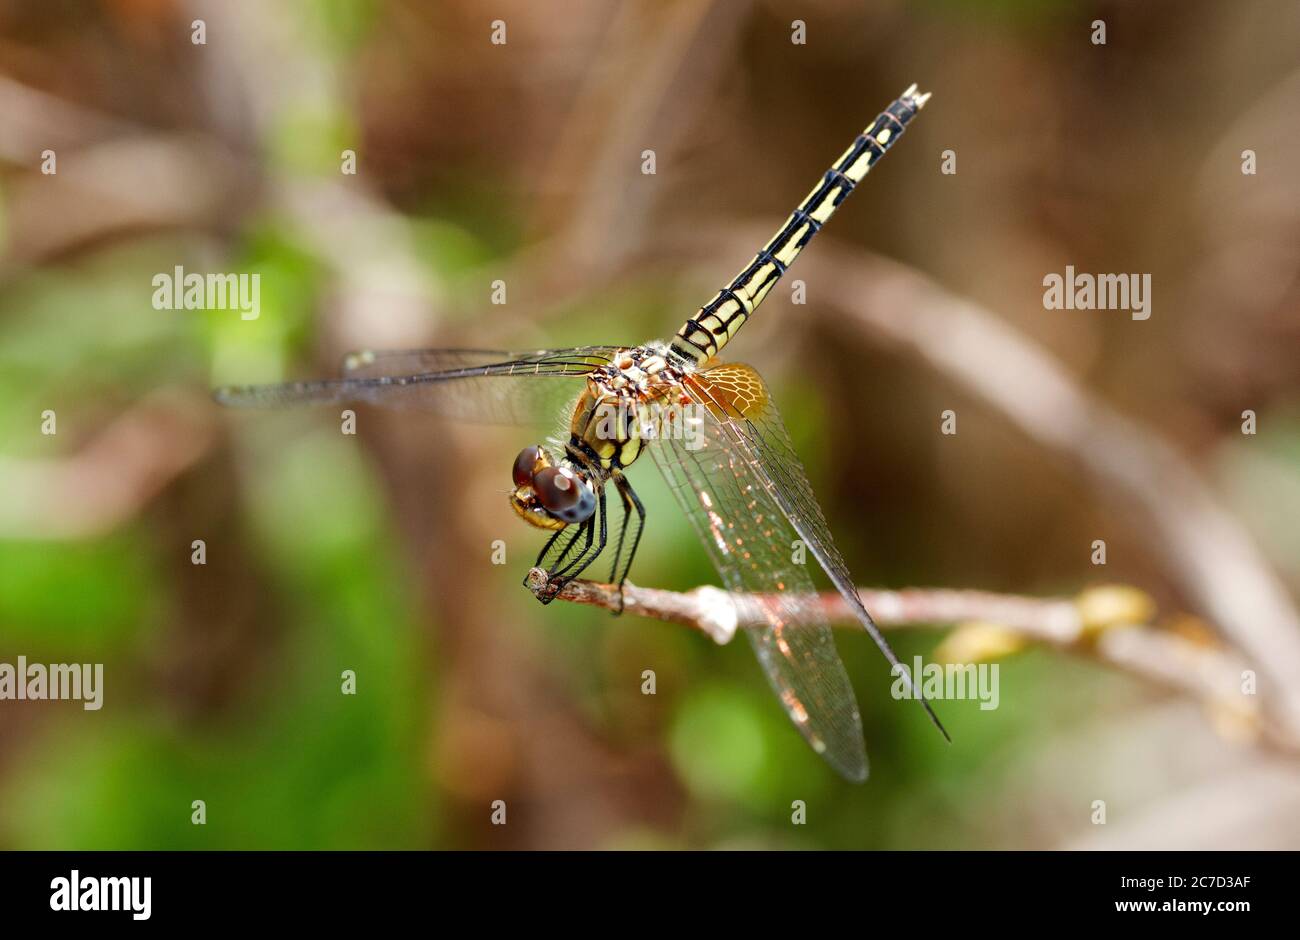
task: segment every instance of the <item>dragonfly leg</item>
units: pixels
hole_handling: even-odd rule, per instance
[[[617,610],[612,612],[616,615],[623,612],[623,587],[635,557],[644,526],[645,518],[645,510],[639,498],[623,473],[616,470],[612,476],[623,503],[623,520],[609,581],[619,589],[619,602]],[[632,533],[630,547],[625,558],[623,558],[623,548],[633,512],[636,516],[636,523]]]
[[[615,547],[614,556],[608,581],[612,584],[616,583],[619,568],[627,533],[633,510],[632,505],[625,490],[622,476],[619,474],[613,478],[622,503],[623,513],[618,537]],[[616,614],[622,613],[621,595],[619,609],[613,612]]]
[[[547,542],[539,554],[534,567],[543,568],[547,571],[547,588],[536,595],[543,604],[547,604],[554,598],[565,582],[558,574],[571,566],[572,562],[567,565],[563,564],[576,544],[585,536],[590,546],[593,520],[588,520],[574,527],[570,527],[557,531]],[[529,587],[529,580],[526,576],[522,584]],[[564,539],[556,552],[557,540]],[[585,548],[579,553],[579,557],[586,552]]]
[[[561,579],[559,587],[580,575],[603,551],[607,543],[607,511],[604,487],[599,490],[597,512],[587,523],[586,543],[581,553],[562,568],[557,569],[553,568],[550,573],[552,577]],[[599,539],[594,538],[598,527]]]
[[[567,527],[558,531],[546,542],[535,563],[535,567],[541,567],[553,572],[560,568],[564,561],[577,543],[587,531],[587,522],[575,527]]]
[[[585,543],[582,549],[570,560],[562,566],[563,556],[557,558],[555,563],[548,572],[553,583],[562,578],[567,582],[572,576],[566,577],[569,571],[574,570],[580,571],[587,566],[582,560],[591,552],[594,541],[594,535],[596,527],[596,518],[593,517],[581,525],[579,532],[585,536]],[[577,541],[576,537],[573,542]]]
[[[556,541],[566,534],[573,536],[573,532],[567,528],[557,530],[547,541],[539,553],[534,567],[542,567],[544,560]]]
[[[607,510],[604,487],[599,490],[597,512],[579,527],[563,550],[548,569],[548,584],[546,592],[538,595],[543,604],[549,603],[567,583],[580,575],[601,554],[607,543]],[[579,539],[585,536],[585,543],[577,555],[565,564],[561,564]]]

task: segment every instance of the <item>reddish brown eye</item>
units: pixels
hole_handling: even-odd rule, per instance
[[[555,512],[570,508],[580,498],[579,487],[575,480],[564,474],[559,468],[549,467],[537,472],[533,479],[533,486],[542,504],[548,511]]]
[[[596,508],[594,495],[578,479],[571,470],[565,468],[545,467],[533,476],[533,487],[543,508],[555,518],[571,523],[583,521],[590,517]]]
[[[537,446],[531,446],[523,449],[516,458],[512,472],[513,481],[517,487],[529,486],[533,484],[533,471],[541,457],[541,449]]]

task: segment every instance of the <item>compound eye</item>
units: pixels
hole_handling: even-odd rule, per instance
[[[580,522],[591,516],[595,508],[595,497],[568,468],[545,467],[533,476],[533,487],[542,506],[548,513],[565,522]]]
[[[553,513],[557,513],[571,508],[580,500],[582,488],[578,481],[558,468],[548,467],[537,472],[533,479],[534,490],[545,509]]]
[[[542,457],[541,447],[536,446],[530,446],[523,449],[516,458],[512,472],[512,477],[516,487],[524,487],[533,485],[534,475],[534,470]]]

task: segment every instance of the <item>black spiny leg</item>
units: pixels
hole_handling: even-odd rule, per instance
[[[546,569],[547,581],[544,589],[534,593],[542,604],[549,604],[558,593],[564,583],[558,576],[559,572],[568,566],[563,565],[573,548],[585,534],[588,547],[592,539],[592,520],[588,520],[574,527],[569,527],[558,531],[549,539],[539,555],[534,567]],[[564,538],[563,546],[554,556],[553,560],[547,561],[557,540]],[[531,586],[527,575],[522,583],[526,586]],[[579,557],[588,550],[585,546],[577,556]]]
[[[542,603],[546,604],[553,600],[567,583],[580,575],[600,555],[607,543],[606,501],[604,488],[599,487],[597,512],[580,526],[563,550],[547,570],[548,577],[546,593],[537,595]],[[561,564],[579,538],[585,535],[585,543],[580,552],[566,564]],[[598,522],[599,536],[597,541],[595,534]]]
[[[580,555],[558,572],[563,579],[560,586],[576,578],[597,559],[607,545],[607,507],[604,487],[600,486],[598,493],[598,508],[596,514],[588,523],[595,523],[598,518],[599,536],[593,549],[592,542],[592,532],[594,525],[589,529],[587,543]]]
[[[561,577],[567,582],[570,578],[566,576],[569,571],[577,566],[579,571],[587,565],[582,561],[591,551],[594,540],[594,534],[597,520],[594,516],[582,524],[579,531],[586,536],[583,548],[570,560],[561,567],[562,555],[550,569],[548,573],[553,582],[559,582],[562,587]]]
[[[540,553],[535,564],[536,567],[543,567],[552,572],[558,569],[578,541],[587,530],[588,524],[584,523],[576,527],[567,527],[556,532],[547,542]],[[563,544],[559,546],[559,550],[548,563],[547,559],[555,549],[555,543],[560,539],[564,539]]]
[[[618,609],[612,612],[616,615],[624,610],[623,586],[635,557],[644,526],[645,510],[637,495],[622,472],[616,470],[613,474],[613,479],[622,500],[624,517],[613,565],[611,569],[610,582],[619,589],[619,602]],[[620,570],[620,561],[629,523],[634,511],[637,519],[632,535],[630,547]]]
[[[572,531],[566,528],[556,530],[554,534],[549,538],[539,553],[534,567],[542,567],[544,560],[556,541],[566,534],[573,535]],[[564,552],[567,554],[567,546]]]
[[[579,525],[567,527],[557,530],[547,541],[537,556],[534,567],[545,569],[548,573],[548,584],[551,574],[559,570],[574,547],[585,534],[589,535],[593,519]],[[546,604],[554,597],[548,590],[547,595],[538,594],[539,599]],[[526,576],[523,582],[524,586],[529,586],[529,578]]]
[[[608,582],[615,585],[623,554],[623,550],[632,514],[632,506],[622,484],[622,475],[615,470],[615,483],[621,499],[623,510],[619,534],[616,545]],[[611,611],[615,615],[621,613],[623,608],[620,590],[620,602],[617,610]]]

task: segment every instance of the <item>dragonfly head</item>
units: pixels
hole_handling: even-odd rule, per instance
[[[568,525],[584,522],[596,511],[596,498],[591,485],[577,469],[566,465],[556,465],[543,447],[535,445],[523,449],[515,460],[512,476],[515,487],[510,496],[511,506],[523,520],[540,528],[558,530]]]

